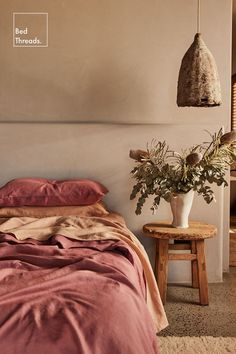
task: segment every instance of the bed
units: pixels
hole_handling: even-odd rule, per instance
[[[119,354],[158,354],[156,333],[167,326],[167,321],[149,261],[143,247],[138,240],[126,226],[123,218],[118,214],[109,212],[101,203],[77,207],[71,206],[5,206],[0,209],[0,336],[1,352],[5,354],[40,354],[44,353],[59,354]]]

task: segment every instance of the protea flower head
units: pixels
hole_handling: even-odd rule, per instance
[[[236,131],[234,130],[232,131],[231,131],[227,133],[226,133],[222,136],[220,140],[221,144],[231,144],[236,142]]]
[[[199,163],[202,159],[202,157],[203,157],[201,153],[193,152],[194,153],[190,153],[186,158],[186,161],[188,165],[193,166],[194,166]]]
[[[129,157],[137,161],[141,162],[144,157],[145,159],[148,155],[148,152],[143,150],[137,149],[139,150],[130,150],[129,155]]]

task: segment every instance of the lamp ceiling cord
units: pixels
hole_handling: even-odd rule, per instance
[[[200,16],[201,8],[201,4],[200,0],[198,0],[198,4],[197,15],[197,33],[200,33]]]

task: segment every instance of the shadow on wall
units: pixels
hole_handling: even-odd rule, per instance
[[[148,114],[149,107],[148,88],[146,87],[145,78],[138,74],[137,69],[132,64],[124,70],[118,62],[113,62],[109,61],[109,62],[98,65],[89,72],[89,79],[84,93],[83,100],[78,108],[88,119],[94,121],[103,121],[110,122],[109,112],[111,112],[114,120],[118,122],[127,122],[127,113],[131,119],[135,120],[138,111],[139,115],[143,113],[144,116]]]
[[[131,66],[124,71],[120,64],[110,61],[106,63],[98,63],[90,68],[86,68],[86,73],[82,81],[76,80],[75,88],[67,76],[66,72],[62,73],[59,81],[52,80],[50,77],[45,78],[37,75],[34,77],[26,73],[24,75],[19,71],[14,74],[14,80],[7,80],[1,84],[4,87],[5,97],[2,103],[2,109],[0,113],[0,117],[1,121],[44,122],[56,121],[63,122],[105,122],[114,121],[126,123],[127,117],[127,113],[135,118],[138,112],[144,116],[148,114],[149,106],[148,89],[145,85],[145,79],[142,75],[138,75],[135,66]],[[78,96],[75,96],[75,92],[78,92]]]

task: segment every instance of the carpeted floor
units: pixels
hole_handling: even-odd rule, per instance
[[[164,330],[159,333],[159,336],[173,336],[180,337],[184,336],[197,337],[203,336],[224,337],[236,337],[236,267],[232,267],[229,274],[225,274],[223,283],[209,284],[209,292],[210,306],[202,306],[198,305],[199,298],[198,295],[198,289],[194,289],[190,287],[182,286],[168,286],[167,297],[167,301],[165,308],[170,325]]]
[[[159,337],[158,339],[160,351],[161,354],[230,354],[236,354],[236,338],[220,337],[171,337]]]

